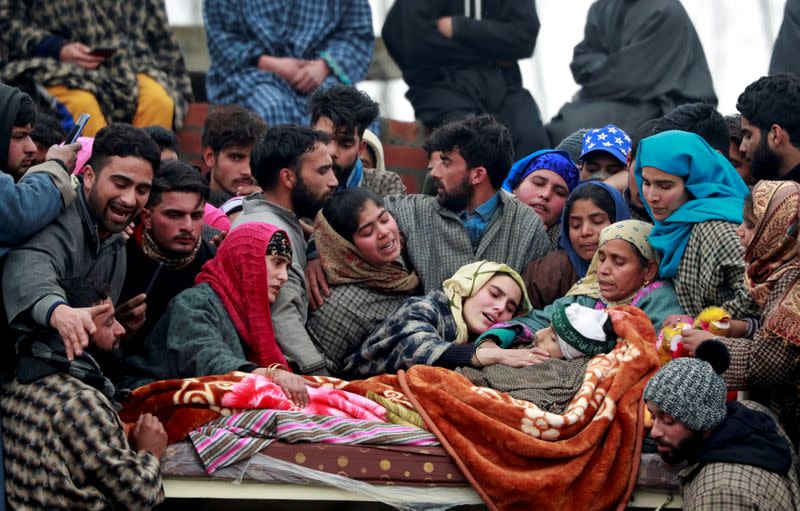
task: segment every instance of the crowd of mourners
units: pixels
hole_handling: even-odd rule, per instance
[[[522,369],[552,359],[582,370],[585,359],[612,351],[619,340],[605,309],[621,304],[639,307],[657,332],[679,328],[681,355],[663,365],[647,384],[643,397],[651,419],[648,440],[667,463],[680,465],[684,509],[797,509],[800,505],[797,456],[800,419],[800,78],[790,73],[761,77],[740,93],[735,116],[719,113],[702,48],[679,2],[595,2],[572,67],[583,91],[545,128],[515,62],[532,52],[539,26],[533,2],[457,2],[465,11],[442,16],[443,2],[397,0],[383,28],[387,46],[402,68],[418,118],[431,129],[423,146],[430,161],[424,194],[408,194],[400,175],[388,168],[375,129],[380,105],[351,84],[363,77],[373,45],[368,2],[300,3],[290,22],[263,2],[206,1],[205,13],[212,59],[208,91],[219,99],[204,123],[201,169],[180,159],[175,132],[191,97],[190,86],[161,2],[108,2],[108,20],[96,4],[0,1],[0,26],[8,60],[2,68],[0,90],[0,233],[2,372],[0,403],[5,504],[14,509],[150,508],[163,500],[160,462],[168,443],[163,424],[147,413],[126,431],[117,410],[126,392],[155,381],[242,372],[268,377],[300,408],[309,403],[307,375],[328,375],[350,380],[391,373],[421,364],[459,370],[499,365]],[[627,59],[649,55],[635,28],[657,18],[649,45],[669,52],[644,74],[626,73]],[[67,144],[65,125],[84,111],[92,115],[83,137]],[[600,34],[617,26],[619,47],[598,61]],[[294,36],[307,48],[295,56],[283,46]],[[109,19],[133,19],[124,38]],[[714,306],[718,315],[709,322],[694,321]],[[84,26],[88,40],[64,29]]]

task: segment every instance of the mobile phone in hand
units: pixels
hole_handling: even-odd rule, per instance
[[[106,59],[110,57],[117,51],[117,47],[113,46],[99,46],[90,50],[89,55],[101,57]]]
[[[91,115],[84,113],[82,113],[78,118],[73,127],[70,131],[65,140],[64,144],[66,145],[74,143],[80,136],[86,125]]]
[[[163,262],[159,262],[153,274],[145,291],[145,294],[149,296],[152,292],[156,282],[161,272],[164,265]]]

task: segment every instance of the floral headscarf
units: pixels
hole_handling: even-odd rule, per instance
[[[800,208],[800,184],[790,181],[760,181],[754,188],[752,192],[755,234],[745,253],[746,268],[745,283],[750,294],[762,308],[766,305],[775,286],[785,273],[800,269],[797,246],[798,230],[798,208]],[[787,291],[774,310],[769,312],[764,328],[794,344],[800,344],[800,283],[794,283]]]
[[[621,239],[631,243],[647,261],[656,261],[656,253],[647,238],[655,227],[651,224],[637,220],[625,220],[620,222],[613,223],[602,230],[599,238],[598,249],[607,242],[616,239]],[[581,295],[588,296],[605,301],[600,292],[600,288],[598,278],[599,256],[596,252],[585,277],[576,283],[566,295]],[[627,298],[607,305],[629,304],[636,295],[635,293]]]

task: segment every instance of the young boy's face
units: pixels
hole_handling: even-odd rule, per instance
[[[536,332],[535,337],[534,346],[543,349],[548,352],[549,356],[552,358],[564,358],[556,338],[556,334],[551,325]]]
[[[601,151],[593,151],[585,156],[582,162],[580,176],[582,182],[591,178],[601,179],[605,179],[613,175],[626,169],[626,165],[622,162],[607,152]]]

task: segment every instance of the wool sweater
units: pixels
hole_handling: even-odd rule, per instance
[[[395,218],[401,232],[405,237],[409,263],[417,273],[426,293],[441,288],[442,283],[464,265],[480,260],[488,260],[506,264],[521,273],[527,262],[549,253],[550,245],[547,233],[538,215],[533,209],[521,203],[508,193],[500,191],[500,202],[485,232],[474,249],[466,229],[458,214],[443,207],[436,198],[422,195],[389,196],[384,199],[387,208]]]
[[[345,358],[357,351],[368,336],[409,297],[405,294],[390,294],[354,284],[331,286],[331,295],[326,298],[322,306],[310,312],[306,327],[317,347],[325,359],[328,370],[333,374],[341,374]]]
[[[457,328],[447,295],[440,289],[433,291],[426,296],[409,298],[393,313],[364,341],[356,352],[345,360],[344,372],[349,375],[366,376],[395,372],[401,369],[407,369],[415,364],[434,365],[450,368],[469,366],[476,349],[474,344],[454,344],[457,334]]]

